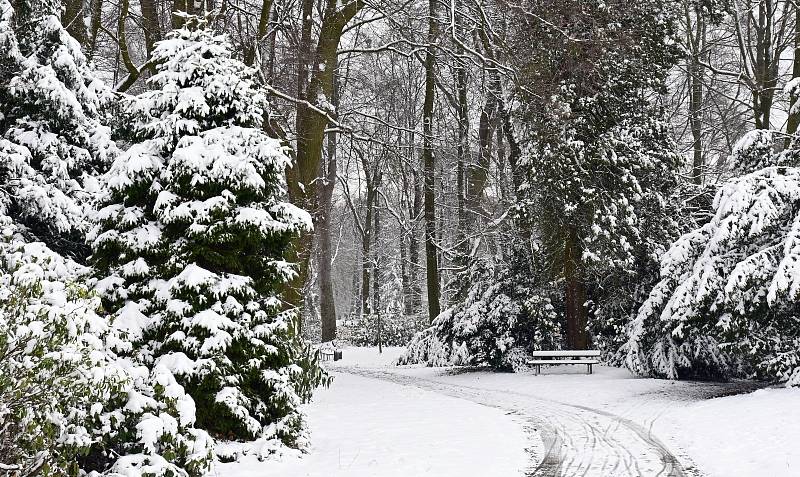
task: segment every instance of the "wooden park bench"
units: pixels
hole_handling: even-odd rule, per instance
[[[592,374],[592,366],[599,363],[600,350],[560,350],[558,351],[533,351],[531,354],[532,359],[525,361],[529,366],[535,366],[537,375],[540,373],[542,365],[586,365],[588,374]]]

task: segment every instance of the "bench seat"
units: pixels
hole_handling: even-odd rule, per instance
[[[600,363],[599,358],[601,354],[599,350],[556,350],[552,351],[535,351],[531,352],[532,359],[525,360],[527,364],[535,367],[537,375],[541,372],[541,365],[586,365],[588,373],[592,375],[592,366]]]
[[[530,364],[538,364],[543,365],[556,364],[586,364],[584,365],[593,364],[599,364],[599,360],[585,359],[565,359],[545,360],[541,360],[538,359],[534,360],[528,360],[527,363]]]

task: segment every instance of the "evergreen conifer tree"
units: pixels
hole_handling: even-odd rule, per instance
[[[660,279],[641,308],[630,330],[630,338],[626,346],[628,367],[639,374],[673,379],[684,378],[722,378],[739,375],[750,375],[800,385],[800,315],[798,306],[800,295],[800,241],[800,168],[800,152],[793,148],[778,153],[773,152],[770,132],[758,131],[744,136],[735,147],[733,161],[746,174],[727,181],[718,192],[714,201],[714,215],[710,222],[680,237],[662,258]]]
[[[104,278],[98,283],[108,309],[118,316],[131,313],[140,321],[142,331],[129,354],[132,358],[151,367],[161,365],[171,370],[197,403],[197,425],[223,438],[277,438],[291,446],[303,445],[304,435],[299,405],[324,378],[307,345],[297,335],[297,314],[283,311],[278,288],[292,277],[293,269],[282,257],[293,234],[310,225],[310,215],[281,200],[284,195],[283,171],[290,160],[280,143],[259,129],[269,104],[256,85],[255,70],[232,58],[231,47],[226,38],[205,28],[203,21],[190,17],[185,28],[173,32],[156,46],[152,58],[159,70],[149,81],[154,90],[142,94],[132,103],[139,115],[136,143],[116,160],[104,180],[110,191],[97,217],[98,228],[93,238],[95,264]]]
[[[0,211],[26,227],[37,239],[45,241],[54,251],[84,259],[88,252],[83,241],[91,199],[97,190],[96,175],[104,169],[116,153],[116,147],[110,137],[110,129],[102,123],[103,110],[113,101],[113,96],[104,84],[93,76],[77,42],[68,34],[59,21],[60,2],[33,0],[1,0],[0,5],[0,152],[4,159],[0,164],[0,183],[3,188]]]
[[[652,99],[663,90],[667,73],[676,60],[678,51],[670,39],[674,35],[671,5],[663,0],[621,1],[556,0],[530,3],[539,16],[520,16],[514,52],[521,69],[520,94],[525,98],[518,109],[525,152],[520,162],[528,177],[519,192],[521,215],[533,224],[532,233],[553,265],[549,277],[563,287],[566,346],[579,349],[589,346],[587,328],[596,309],[592,304],[602,302],[606,284],[631,290],[628,284],[637,282],[657,242],[663,241],[660,224],[646,225],[664,219],[668,197],[675,184],[679,160],[661,112]],[[537,38],[537,45],[531,49],[529,38]]]

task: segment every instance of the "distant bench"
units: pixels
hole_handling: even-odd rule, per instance
[[[527,365],[535,366],[537,375],[540,373],[542,365],[586,365],[588,374],[592,374],[592,365],[599,364],[600,350],[561,350],[559,351],[535,351],[531,352],[532,359],[526,361]]]
[[[329,348],[320,349],[320,355],[321,361],[327,361],[331,360],[336,361],[341,360],[343,355],[342,350],[335,349]]]

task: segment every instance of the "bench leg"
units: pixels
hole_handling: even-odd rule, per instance
[[[588,364],[587,366],[588,370],[588,374],[592,375],[592,364]]]

